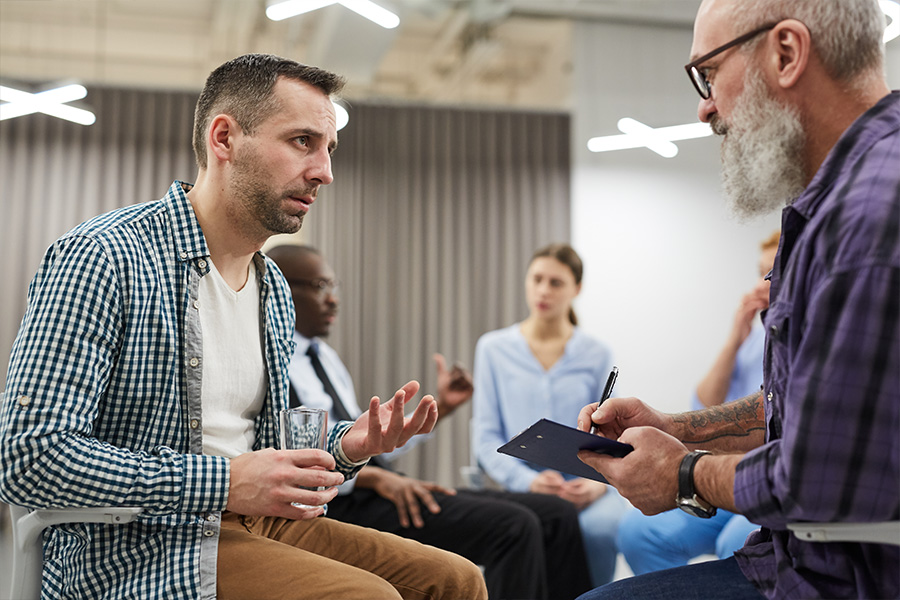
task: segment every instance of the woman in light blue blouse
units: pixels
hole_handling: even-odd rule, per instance
[[[612,581],[617,553],[615,542],[618,521],[629,505],[613,488],[592,480],[570,477],[497,452],[497,448],[542,417],[575,427],[579,410],[585,405],[599,400],[612,365],[611,353],[604,344],[588,335],[578,327],[571,303],[580,291],[583,266],[578,254],[567,244],[553,244],[535,251],[528,268],[525,285],[529,316],[522,322],[482,335],[475,351],[472,434],[474,454],[479,464],[492,479],[511,491],[553,494],[573,502],[580,510],[580,522],[592,580],[595,586]]]

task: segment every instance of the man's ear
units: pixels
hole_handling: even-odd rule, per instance
[[[774,68],[775,79],[781,88],[786,89],[795,86],[809,65],[810,56],[812,49],[810,32],[803,23],[795,19],[787,19],[780,22],[773,30],[769,40],[774,52],[770,53],[771,61],[770,65]]]
[[[233,157],[235,145],[235,137],[240,134],[241,128],[232,116],[225,114],[219,114],[214,117],[210,123],[208,134],[209,153],[217,159],[221,161],[228,161]]]

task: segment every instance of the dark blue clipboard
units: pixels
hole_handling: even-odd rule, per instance
[[[587,449],[621,458],[633,450],[633,446],[579,430],[547,419],[541,419],[500,447],[497,451],[545,467],[569,474],[599,481],[606,482],[605,478],[595,470],[581,461],[577,455],[579,450]]]

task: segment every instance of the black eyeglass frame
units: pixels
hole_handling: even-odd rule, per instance
[[[697,67],[701,64],[723,52],[731,48],[747,42],[762,33],[770,30],[777,26],[781,21],[776,21],[762,26],[743,35],[721,46],[685,65],[686,72],[695,88],[704,100],[711,98],[711,86],[704,73]]]
[[[335,279],[291,279],[285,278],[290,286],[298,285],[311,288],[319,294],[327,295],[335,293],[340,286],[340,281]]]

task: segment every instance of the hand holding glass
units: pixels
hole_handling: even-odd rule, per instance
[[[305,407],[298,407],[280,411],[280,439],[281,449],[324,449],[326,435],[327,413],[324,409],[317,409]],[[319,508],[315,505],[308,505],[296,502],[291,504],[299,508]],[[311,491],[322,491],[325,487],[303,487]],[[322,505],[323,509],[327,511],[327,505]]]

